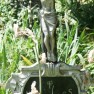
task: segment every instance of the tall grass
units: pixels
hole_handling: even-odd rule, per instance
[[[60,24],[60,28],[62,29],[59,29],[59,33],[57,45],[59,56],[58,54],[59,58],[58,56],[58,61],[63,61],[68,64],[73,65],[75,64],[75,58],[76,60],[75,56],[76,57],[79,46],[79,42],[78,31],[78,24],[76,20],[75,23],[71,26],[69,22],[70,21],[68,16],[70,15],[66,13],[68,13],[69,12],[65,11],[64,19],[63,19],[65,24],[64,24],[62,28],[62,24]],[[61,16],[59,22],[60,20],[61,22],[62,18]]]

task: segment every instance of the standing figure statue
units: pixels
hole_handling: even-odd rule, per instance
[[[55,7],[55,0],[41,0],[41,3],[42,7],[40,11],[40,18],[41,28],[43,36],[43,42],[46,49],[47,50],[43,52],[47,55],[46,56],[47,60],[52,62],[56,62],[57,61],[56,56],[56,31],[57,21]]]

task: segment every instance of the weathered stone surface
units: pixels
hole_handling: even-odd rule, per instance
[[[40,65],[41,69],[42,88],[42,90],[43,94],[86,94],[85,88],[88,86],[88,82],[89,82],[86,76],[85,71],[81,71],[78,67],[68,65],[64,63],[52,64],[54,63],[45,63]],[[10,78],[7,83],[6,88],[11,90],[12,92],[12,94],[25,94],[29,93],[31,89],[31,85],[33,81],[36,81],[36,87],[39,92],[39,65],[40,64],[36,63],[34,65],[26,67],[22,67],[20,73],[13,73],[11,77]]]

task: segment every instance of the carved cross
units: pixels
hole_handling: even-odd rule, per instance
[[[49,87],[50,90],[53,85],[53,81],[48,81],[47,84]]]

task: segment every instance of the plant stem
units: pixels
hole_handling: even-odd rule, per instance
[[[42,86],[41,73],[41,67],[38,56],[39,56],[38,47],[38,41],[35,45],[35,49],[36,59],[39,65],[39,88],[40,94],[42,94]]]

